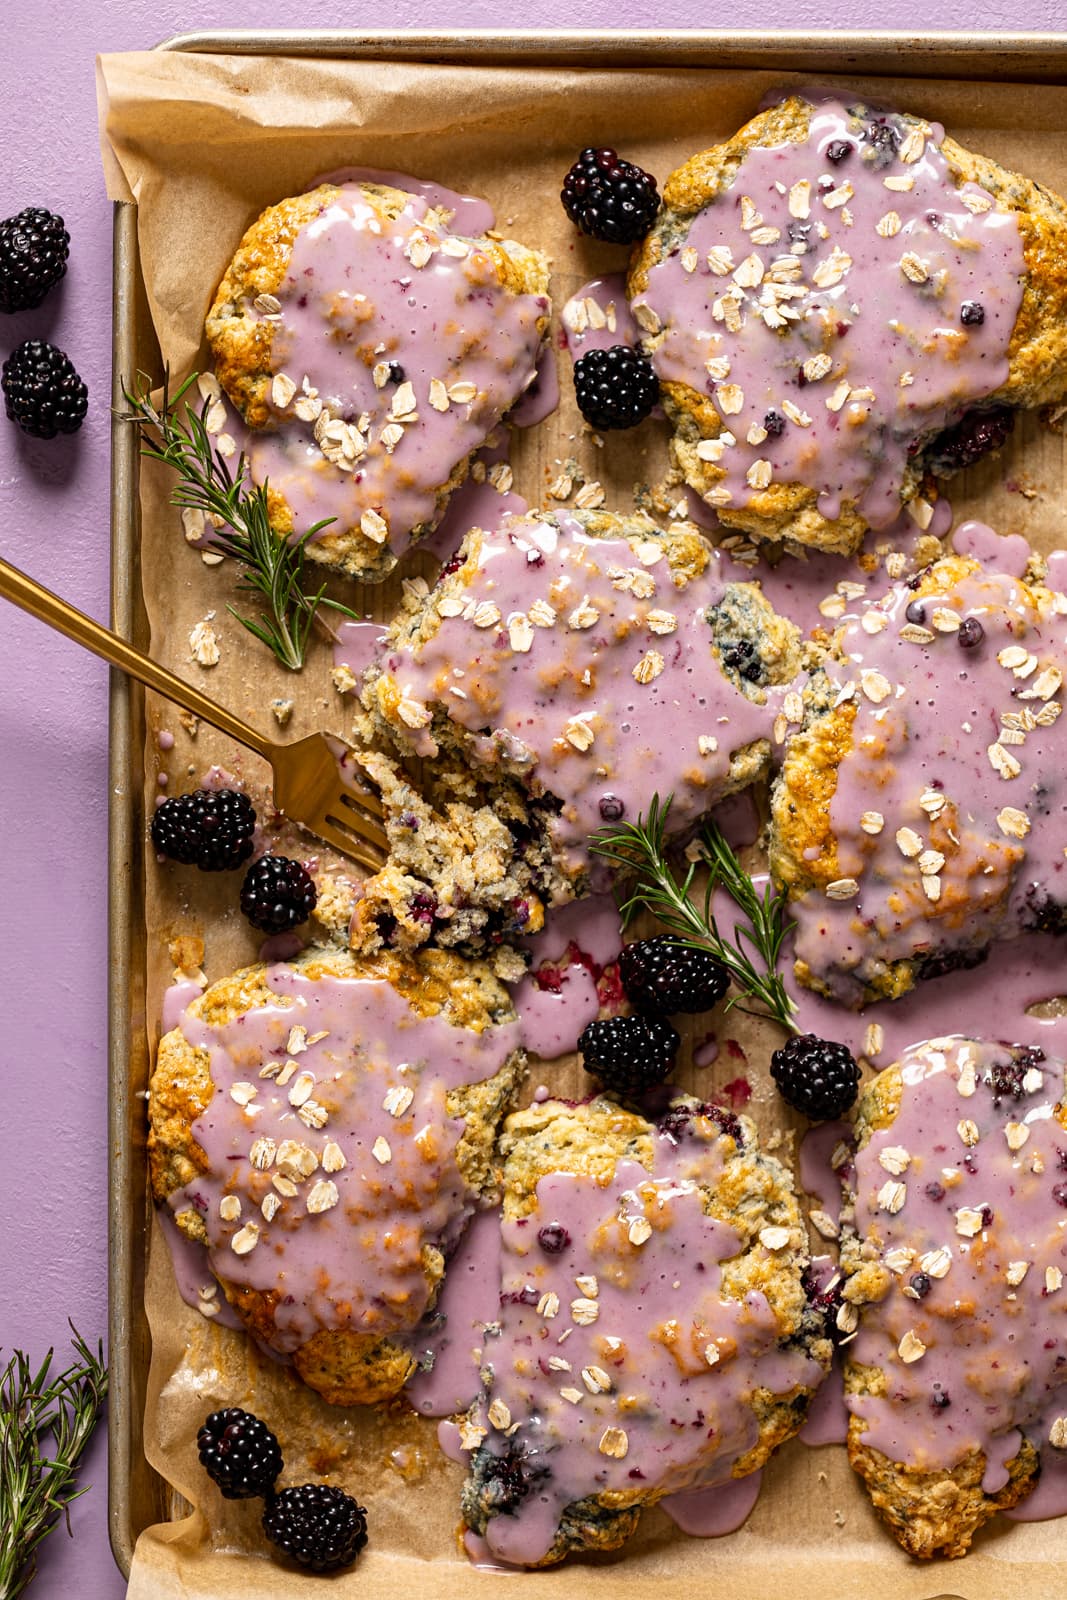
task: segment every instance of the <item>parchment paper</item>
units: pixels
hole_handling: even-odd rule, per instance
[[[910,1561],[878,1523],[839,1446],[811,1450],[793,1440],[768,1467],[757,1507],[741,1531],[713,1542],[686,1538],[655,1510],[625,1552],[515,1579],[472,1571],[455,1547],[460,1471],[437,1452],[433,1424],[416,1419],[400,1401],[385,1413],[331,1409],[238,1334],[211,1325],[180,1301],[159,1226],[153,1222],[146,1304],[154,1343],[144,1435],[146,1460],[174,1487],[174,1518],[142,1533],[129,1592],[133,1600],[208,1600],[334,1594],[373,1600],[448,1600],[514,1581],[530,1596],[609,1592],[617,1600],[650,1600],[714,1588],[732,1600],[760,1600],[786,1586],[797,1600],[922,1600],[947,1590],[978,1600],[1060,1595],[1067,1572],[1067,1521],[985,1529],[965,1562],[924,1568]],[[733,132],[787,76],[696,71],[544,71],[152,53],[106,56],[99,63],[102,146],[111,197],[136,200],[143,274],[160,349],[177,377],[202,362],[202,316],[242,232],[263,206],[304,188],[317,174],[352,163],[408,172],[490,198],[503,231],[551,251],[556,310],[583,280],[623,267],[623,251],[577,238],[557,202],[561,176],[584,144],[614,144],[662,178],[689,154]],[[141,573],[153,654],[273,735],[272,697],[293,698],[292,738],[320,725],[344,731],[349,714],[329,679],[330,651],[320,643],[302,675],[288,674],[225,613],[235,581],[228,567],[210,571],[183,539],[164,475],[143,472]],[[221,1404],[243,1404],[267,1416],[280,1434],[290,1483],[329,1474],[369,1506],[371,1543],[354,1570],[329,1580],[296,1575],[266,1559],[255,1506],[222,1501],[196,1464],[195,1431],[206,1412]],[[849,89],[943,121],[958,139],[1061,190],[1067,189],[1067,89],[847,78]],[[977,515],[1046,549],[1067,543],[1063,439],[1035,419],[1021,419],[1006,453],[952,485],[957,518]],[[256,939],[236,912],[236,886],[224,876],[159,870],[147,853],[148,1028],[155,1044],[162,992],[171,979],[170,941],[182,934],[204,937],[204,969],[213,980],[256,955]],[[665,463],[665,430],[648,427],[597,446],[581,431],[565,370],[563,407],[546,425],[517,437],[511,454],[517,489],[536,505],[568,455],[608,488],[607,508],[630,510],[635,481],[657,481]],[[149,815],[160,770],[179,793],[216,761],[262,790],[261,764],[202,727],[192,739],[166,703],[149,700],[144,804]],[[736,1012],[718,1031],[723,1049],[713,1067],[683,1072],[680,1082],[705,1094],[746,1069],[757,1091],[750,1109],[769,1135],[783,1120],[764,1068],[772,1038]],[[189,629],[212,611],[222,653],[218,667],[201,669],[189,657]],[[534,1067],[529,1084],[582,1093],[574,1061]],[[377,617],[390,614],[399,594],[399,575],[383,588],[345,596]],[[416,552],[400,571],[433,573],[434,563]],[[159,751],[158,730],[174,734],[174,749]]]

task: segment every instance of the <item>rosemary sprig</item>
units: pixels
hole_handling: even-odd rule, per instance
[[[199,413],[186,402],[183,419],[180,407],[198,375],[194,371],[171,399],[165,378],[161,406],[153,406],[147,378],[140,374],[141,387],[135,394],[123,387],[128,410],[122,417],[139,428],[143,454],[172,468],[178,475],[178,484],[171,496],[173,506],[201,511],[212,523],[211,546],[244,568],[237,588],[260,595],[266,604],[258,619],[244,615],[231,605],[228,610],[245,628],[269,647],[285,667],[298,671],[303,665],[312,626],[322,607],[356,620],[359,614],[326,595],[325,581],[316,591],[305,591],[302,584],[307,543],[335,519],[322,519],[294,543],[278,536],[271,527],[267,483],[253,487],[243,452],[232,469],[207,430],[205,420],[210,401],[205,401]]]
[[[53,1377],[51,1350],[35,1373],[25,1353],[16,1350],[0,1374],[0,1600],[14,1600],[25,1591],[36,1571],[36,1551],[62,1514],[69,1518],[68,1506],[87,1489],[74,1487],[77,1464],[92,1434],[108,1386],[102,1344],[93,1352],[71,1324],[72,1342],[78,1360]],[[42,1444],[51,1439],[52,1450],[48,1455],[42,1453]]]
[[[648,909],[683,944],[709,950],[727,969],[739,991],[726,1005],[769,1017],[790,1033],[799,1032],[793,1019],[796,1009],[777,970],[778,957],[791,927],[785,920],[785,899],[768,884],[761,897],[717,826],[709,821],[702,830],[698,860],[691,862],[680,880],[667,854],[666,829],[672,796],[661,802],[658,795],[652,797],[647,816],[613,829],[602,829],[593,839],[592,848],[628,874],[620,902],[624,928],[639,910]],[[715,890],[724,887],[741,914],[731,938],[721,932],[712,908]],[[709,871],[701,906],[690,895],[700,865]],[[753,1011],[739,1003],[747,997],[756,1001],[761,1009]]]

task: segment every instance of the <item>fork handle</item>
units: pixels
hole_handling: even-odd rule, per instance
[[[273,745],[252,728],[198,690],[140,652],[122,638],[0,558],[0,595],[169,700],[233,738],[269,761],[273,754]]]

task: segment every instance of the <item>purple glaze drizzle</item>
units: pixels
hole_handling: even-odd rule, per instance
[[[756,1443],[757,1427],[749,1403],[756,1386],[781,1396],[818,1385],[822,1370],[797,1348],[779,1348],[776,1319],[764,1297],[753,1292],[740,1302],[722,1294],[719,1265],[738,1252],[741,1241],[734,1229],[704,1214],[699,1183],[715,1183],[722,1159],[718,1146],[657,1136],[653,1171],[622,1160],[606,1184],[557,1172],[538,1181],[534,1214],[503,1222],[501,1333],[482,1356],[492,1380],[476,1412],[475,1436],[485,1428],[481,1447],[498,1456],[506,1449],[528,1452],[550,1475],[534,1483],[512,1514],[493,1517],[484,1538],[493,1558],[528,1566],[549,1552],[564,1506],[591,1494],[643,1486],[677,1493],[730,1482],[734,1465]],[[535,1242],[541,1221],[563,1218],[571,1241],[560,1253],[546,1254]]]
[[[412,726],[435,704],[470,733],[481,735],[474,757],[489,764],[502,760],[526,774],[535,792],[551,791],[564,801],[550,828],[573,870],[586,863],[586,840],[604,824],[601,800],[621,797],[626,818],[636,820],[656,791],[675,794],[672,822],[679,828],[696,819],[720,797],[733,753],[769,734],[774,720],[773,690],[761,706],[724,677],[712,646],[707,611],[721,600],[725,588],[715,551],[709,549],[705,569],[686,583],[670,572],[662,540],[595,539],[562,511],[555,526],[536,517],[502,519],[479,539],[464,597],[445,597],[448,608],[432,638],[383,658],[411,711],[405,720],[418,753],[431,758],[438,748],[429,726]]]
[[[1060,592],[1025,588],[1014,575],[971,571],[953,583],[950,571],[937,592],[923,595],[924,623],[906,615],[915,593],[901,585],[847,628],[833,676],[856,709],[849,748],[839,764],[830,814],[837,851],[837,877],[826,891],[810,889],[796,901],[796,954],[839,999],[854,1004],[861,983],[871,981],[898,959],[978,951],[991,940],[1015,937],[1024,928],[1053,927],[1067,896],[1067,797],[1061,705],[1067,601]],[[979,648],[961,650],[960,627],[973,618],[982,623]]]
[[[273,1349],[289,1354],[322,1328],[380,1335],[410,1333],[427,1309],[430,1296],[421,1255],[430,1244],[449,1248],[475,1204],[454,1158],[463,1122],[446,1114],[447,1091],[492,1077],[518,1043],[518,1023],[505,1023],[481,1033],[451,1024],[443,1016],[419,1017],[388,981],[322,976],[313,981],[286,965],[275,965],[265,976],[278,1001],[249,1010],[230,1022],[211,1024],[184,1011],[178,1024],[189,1043],[208,1052],[215,1094],[191,1131],[208,1159],[208,1170],[168,1198],[173,1212],[195,1208],[206,1226],[210,1264],[228,1282],[275,1294]]]
[[[1021,299],[1024,260],[1016,218],[975,183],[956,185],[941,147],[943,128],[911,129],[891,113],[880,119],[893,129],[898,149],[865,143],[844,105],[832,99],[813,105],[808,135],[801,143],[749,148],[730,187],[705,207],[650,275],[632,304],[661,380],[683,384],[712,400],[726,425],[718,443],[709,440],[707,460],[718,462],[725,475],[706,495],[712,505],[742,507],[769,484],[801,483],[819,489],[819,510],[831,519],[850,501],[873,528],[883,527],[895,517],[913,445],[1008,379],[1008,345]],[[986,314],[980,324],[961,323],[961,304],[980,300]],[[851,145],[851,158],[837,166],[827,155],[828,147],[842,140]],[[772,409],[786,424],[776,436],[764,424]]]
[[[297,234],[285,278],[276,291],[277,313],[245,309],[248,317],[271,316],[274,324],[271,349],[273,430],[251,430],[244,441],[254,482],[268,481],[292,508],[294,529],[299,535],[324,518],[335,518],[334,532],[360,528],[367,538],[402,552],[413,530],[436,521],[436,493],[536,378],[543,344],[537,325],[549,306],[544,295],[516,294],[500,285],[492,258],[482,243],[452,233],[423,196],[414,195],[392,223],[367,201],[357,183],[349,183]],[[335,440],[323,432],[331,418],[340,427]]]
[[[1054,1112],[1065,1091],[1062,1062],[1013,1057],[1006,1047],[955,1036],[929,1042],[906,1052],[900,1064],[904,1087],[899,1109],[890,1126],[876,1130],[855,1157],[855,1219],[857,1236],[875,1241],[892,1280],[886,1298],[863,1314],[848,1359],[883,1369],[891,1395],[849,1394],[848,1411],[864,1424],[863,1442],[897,1461],[925,1470],[952,1469],[969,1451],[982,1451],[987,1462],[983,1485],[989,1493],[1003,1486],[1023,1430],[1046,1458],[1059,1459],[1048,1435],[1067,1409],[1062,1386],[1067,1373],[1067,1212],[1053,1195],[1067,1138]],[[919,1271],[930,1281],[919,1299],[906,1292]]]

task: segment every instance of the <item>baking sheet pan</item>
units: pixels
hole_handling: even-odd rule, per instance
[[[145,930],[141,840],[145,826],[143,768],[146,729],[142,693],[115,675],[111,693],[110,968],[110,1344],[112,1364],[110,1490],[111,1541],[118,1565],[127,1576],[137,1535],[148,1525],[182,1515],[184,1504],[145,1461],[141,1431],[150,1355],[144,1291],[150,1206],[146,1194],[144,1100],[149,1064],[144,996]],[[483,65],[642,67],[684,66],[943,78],[1012,80],[1024,83],[1067,83],[1067,37],[1024,33],[998,36],[701,32],[645,33],[507,33],[495,30],[475,33],[199,33],[180,36],[160,48],[217,54],[298,55]],[[112,617],[116,629],[142,645],[148,641],[140,584],[137,444],[133,430],[116,423],[113,436],[112,527]],[[115,400],[121,400],[120,381],[141,369],[158,377],[160,364],[137,262],[136,207],[120,203],[115,214],[114,299]],[[935,1594],[949,1574],[931,1572],[928,1593]],[[966,1593],[965,1568],[954,1568],[951,1581]]]

